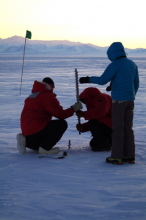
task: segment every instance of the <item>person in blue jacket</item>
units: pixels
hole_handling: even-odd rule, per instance
[[[92,83],[102,85],[106,84],[107,82],[111,82],[110,86],[111,86],[112,110],[112,131],[113,129],[112,138],[112,148],[111,157],[106,158],[106,162],[116,164],[123,164],[123,162],[135,163],[135,146],[134,133],[132,128],[133,126],[133,117],[134,103],[135,97],[139,87],[139,77],[137,65],[131,60],[127,58],[126,53],[124,47],[121,42],[115,42],[110,45],[107,51],[108,58],[112,61],[107,67],[102,75],[99,77],[92,76],[92,77],[86,76],[88,77],[82,77],[79,79],[80,83]],[[108,86],[107,91],[110,90]]]

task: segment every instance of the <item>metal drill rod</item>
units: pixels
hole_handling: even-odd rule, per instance
[[[75,76],[76,90],[76,94],[77,102],[79,102],[79,90],[78,77],[78,72],[76,68],[75,69]],[[81,124],[80,119],[80,117],[78,117],[78,124]],[[79,133],[80,134],[81,134],[80,130]]]

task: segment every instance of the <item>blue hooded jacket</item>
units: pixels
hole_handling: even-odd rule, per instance
[[[111,98],[115,100],[124,101],[126,101],[135,100],[135,96],[139,87],[139,78],[138,69],[135,63],[126,57],[126,54],[123,46],[122,43],[118,42],[113,42],[107,51],[108,58],[112,61],[112,63],[108,65],[103,74],[99,77],[93,77],[93,76],[89,78],[90,83],[94,83],[96,84],[103,85],[110,81],[111,81],[112,84],[111,89]]]

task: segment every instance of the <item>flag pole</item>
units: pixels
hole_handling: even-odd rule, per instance
[[[25,39],[24,50],[23,57],[22,70],[21,79],[20,90],[20,94],[21,96],[21,92],[22,80],[23,72],[24,60],[25,52],[26,40],[26,36]]]
[[[20,91],[20,96],[21,94],[22,80],[23,72],[24,62],[25,50],[26,42],[26,38],[31,39],[32,34],[31,33],[31,32],[27,30],[26,33],[25,39],[24,50],[23,57],[22,70],[21,78]]]

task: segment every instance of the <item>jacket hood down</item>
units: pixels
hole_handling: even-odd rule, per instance
[[[126,56],[126,53],[124,47],[121,42],[115,42],[111,44],[107,51],[107,55],[109,59],[109,60],[113,61],[122,56]]]
[[[41,92],[39,91],[44,92],[48,91],[46,92],[50,91],[52,94],[53,90],[54,89],[50,86],[52,85],[46,84],[48,83],[37,81],[38,80],[34,81],[33,88],[32,89],[32,93]]]
[[[32,92],[25,100],[24,106],[21,115],[21,127],[22,133],[24,136],[31,135],[40,131],[45,128],[47,124],[51,121],[53,116],[56,118],[61,119],[65,119],[72,116],[74,112],[73,108],[69,108],[64,110],[62,106],[60,104],[55,95],[54,93],[53,95],[53,90],[52,86],[44,82],[35,81],[32,90]]]

